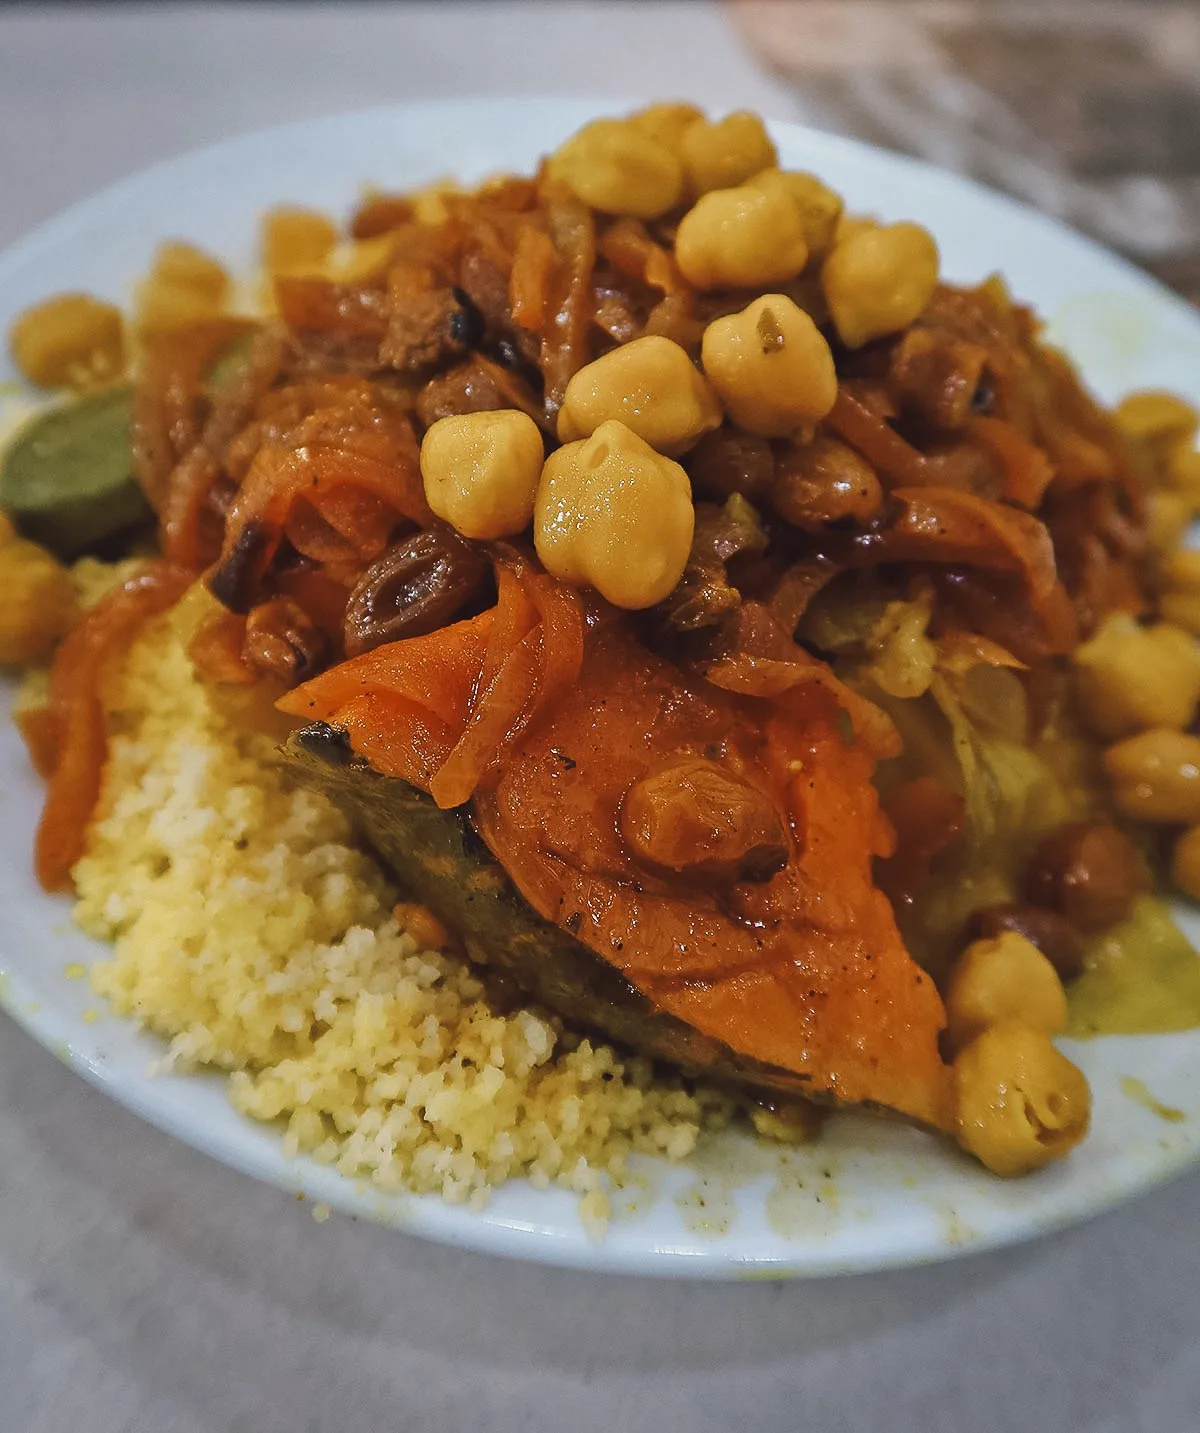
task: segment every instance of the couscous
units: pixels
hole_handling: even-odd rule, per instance
[[[101,803],[76,870],[76,921],[89,934],[113,944],[113,956],[92,968],[92,985],[119,1012],[163,1036],[170,1065],[227,1070],[233,1105],[256,1119],[281,1122],[286,1145],[387,1190],[433,1191],[454,1202],[482,1203],[491,1187],[521,1175],[538,1187],[556,1183],[581,1194],[584,1218],[604,1224],[609,1180],[621,1177],[630,1150],[679,1159],[691,1152],[700,1131],[727,1123],[733,1106],[726,1097],[653,1074],[649,1062],[566,1032],[554,1016],[527,1006],[500,1014],[459,952],[423,948],[395,917],[399,892],[353,839],[345,818],[325,797],[296,785],[280,762],[275,739],[198,679],[185,651],[184,630],[202,596],[145,632],[107,695],[114,734]]]

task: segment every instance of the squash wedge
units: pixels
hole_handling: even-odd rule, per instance
[[[620,622],[593,625],[575,682],[504,750],[469,798],[437,804],[437,770],[466,722],[496,616],[491,611],[440,633],[390,644],[312,680],[279,703],[283,709],[316,722],[292,737],[287,751],[300,773],[340,803],[407,888],[464,940],[468,953],[505,969],[523,989],[568,1020],[714,1081],[836,1104],[867,1104],[943,1129],[948,1125],[949,1073],[937,1049],[945,1011],[932,981],[907,955],[887,900],[872,882],[871,858],[890,849],[871,780],[872,758],[851,736],[835,694],[814,684],[780,702],[756,701],[721,690],[652,654]],[[722,880],[705,871],[667,871],[640,860],[622,831],[622,805],[637,782],[683,754],[737,772],[781,814],[787,847],[773,869]],[[441,716],[419,704],[422,689]]]

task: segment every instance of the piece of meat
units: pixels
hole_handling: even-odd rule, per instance
[[[424,289],[399,290],[393,285],[386,332],[379,347],[380,363],[406,374],[419,374],[459,359],[483,337],[483,323],[478,311],[463,290],[450,286],[441,285]]]

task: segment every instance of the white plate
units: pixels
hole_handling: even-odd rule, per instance
[[[64,967],[100,953],[70,925],[68,903],[41,894],[30,875],[30,844],[42,793],[10,723],[0,723],[0,985],[6,1010],[71,1067],[156,1126],[248,1173],[345,1210],[458,1246],[595,1269],[710,1277],[816,1275],[924,1261],[1026,1238],[1092,1215],[1184,1169],[1200,1156],[1200,1033],[1097,1041],[1069,1048],[1093,1085],[1095,1133],[1067,1162],[1020,1182],[996,1181],[931,1137],[860,1117],[838,1116],[814,1147],[778,1154],[731,1135],[680,1169],[645,1164],[658,1194],[615,1222],[604,1242],[591,1242],[577,1218],[573,1196],[513,1184],[500,1191],[483,1214],[445,1206],[436,1197],[387,1198],[304,1160],[285,1160],[276,1134],[235,1114],[215,1076],[151,1076],[159,1043],[109,1015],[94,1018],[98,1001]],[[471,182],[499,169],[523,170],[593,113],[592,102],[487,100],[401,106],[288,126],[232,141],[156,167],[74,207],[0,256],[0,323],[53,290],[81,287],[122,300],[163,237],[187,236],[242,267],[252,260],[256,215],[267,205],[290,200],[345,212],[366,182],[402,188],[450,174]],[[1163,385],[1200,398],[1200,317],[1139,272],[1043,217],[955,177],[839,139],[780,124],[773,129],[785,164],[817,171],[845,194],[851,208],[925,222],[938,237],[949,277],[974,282],[999,269],[1018,295],[1041,310],[1106,401],[1136,386]],[[1120,1077],[1132,1075],[1186,1118],[1169,1123],[1120,1091]]]

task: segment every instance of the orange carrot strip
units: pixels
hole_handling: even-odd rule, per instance
[[[170,560],[200,570],[211,558],[213,552],[205,553],[203,521],[211,491],[220,471],[218,463],[202,445],[196,444],[175,467],[164,492],[160,515],[160,530],[163,554]],[[214,519],[213,526],[220,532]]]
[[[316,443],[292,450],[275,445],[264,446],[255,458],[229,510],[222,553],[211,582],[214,593],[232,610],[247,610],[276,552],[294,509],[301,498],[319,509],[326,504],[348,530],[342,534],[361,558],[376,556],[394,523],[377,504],[423,525],[433,521],[424,497],[414,439],[406,452],[375,453],[363,450],[362,435],[355,435],[356,447]],[[377,500],[369,509],[359,504],[357,519],[351,519],[352,500],[332,493],[349,487]],[[300,530],[326,553],[330,551],[327,534],[319,541],[318,526],[310,522]],[[336,560],[345,560],[346,552],[340,548]]]
[[[14,717],[32,763],[39,776],[47,780],[52,772],[57,759],[58,739],[57,723],[48,707],[36,707],[17,712]]]
[[[1044,523],[1027,513],[956,489],[897,488],[892,496],[904,505],[904,511],[891,525],[885,538],[886,560],[961,562],[986,568],[1019,572],[1026,582],[1035,608],[1047,601],[1058,582],[1053,544]]]
[[[540,332],[544,324],[556,257],[553,243],[545,232],[530,224],[519,229],[509,282],[509,301],[514,323],[530,332]]]
[[[420,703],[390,692],[374,690],[356,697],[336,714],[337,724],[351,733],[353,749],[376,769],[427,790],[453,747],[456,733],[453,727]]]
[[[356,698],[373,691],[386,692],[422,707],[458,733],[467,722],[471,698],[484,658],[494,617],[494,609],[426,635],[386,644],[332,668],[278,700],[278,709],[302,719],[339,723],[341,714]],[[378,769],[392,775],[385,764]]]
[[[538,628],[527,634],[508,656],[487,688],[481,692],[462,734],[429,785],[429,793],[441,808],[450,808],[469,800],[484,773],[509,738],[527,723],[529,710],[536,694],[542,642],[542,630]]]
[[[1044,452],[1021,436],[1012,425],[996,418],[974,417],[967,426],[970,436],[989,449],[1001,462],[1004,473],[1003,497],[1030,510],[1036,509],[1054,475],[1054,468]]]
[[[141,625],[174,605],[194,578],[190,570],[160,561],[150,564],[102,600],[66,638],[56,654],[50,677],[50,715],[55,727],[53,766],[35,845],[35,869],[41,885],[48,890],[61,888],[82,851],[88,826],[98,800],[108,740],[100,687],[106,665],[115,653],[126,648]]]
[[[583,615],[579,597],[568,587],[539,572],[514,552],[504,552],[497,561],[498,601],[489,612],[425,636],[392,642],[335,667],[280,700],[279,709],[302,718],[326,721],[347,729],[354,751],[368,756],[377,770],[416,782],[444,808],[465,803],[543,711],[557,702],[576,680],[583,661]],[[413,755],[412,744],[420,736],[421,755]]]
[[[431,785],[430,793],[441,807],[453,807],[469,799],[488,772],[493,771],[541,711],[561,696],[578,674],[583,658],[582,613],[576,593],[547,575],[535,573],[522,559],[512,560],[522,597],[531,600],[540,619],[538,625],[524,634],[486,686],[482,683],[465,731]],[[515,598],[512,582],[504,584],[504,593],[512,603]],[[499,571],[504,574],[509,564],[502,564]]]
[[[927,469],[924,457],[856,396],[840,386],[834,407],[824,420],[825,424],[864,456],[876,470],[880,478],[889,485],[922,486],[928,482]]]
[[[322,492],[299,495],[294,502],[284,529],[289,540],[301,554],[322,565],[371,560],[383,551],[397,522],[396,509],[374,494],[349,485]]]

